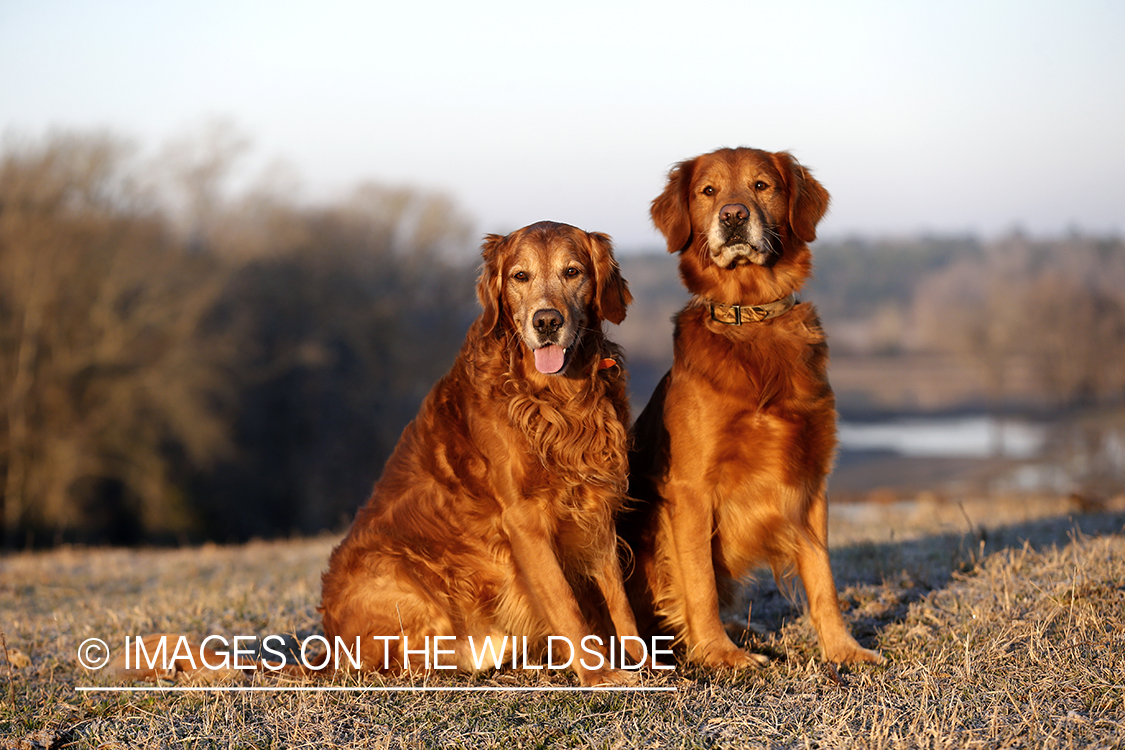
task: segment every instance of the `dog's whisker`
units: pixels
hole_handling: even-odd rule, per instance
[[[768,251],[774,254],[780,254],[781,235],[777,227],[768,224],[763,226],[763,231],[765,238]]]

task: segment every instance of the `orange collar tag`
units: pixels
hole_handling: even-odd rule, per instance
[[[598,369],[601,370],[608,369],[614,367],[618,364],[615,359],[611,358],[605,358],[600,361]]]

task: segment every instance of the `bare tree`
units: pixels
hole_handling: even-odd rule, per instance
[[[989,244],[981,262],[965,257],[923,280],[918,289],[913,310],[921,339],[934,348],[960,354],[986,371],[992,399],[999,404],[1006,398],[1008,378],[1016,366],[1034,373],[1044,400],[1060,407],[1125,400],[1125,243],[1119,240],[1100,241],[1073,237],[1063,240],[1034,242],[1019,234]]]
[[[185,528],[190,514],[169,475],[167,453],[178,450],[195,462],[205,462],[225,446],[224,423],[214,407],[226,395],[222,372],[223,347],[215,339],[200,347],[201,322],[222,286],[211,259],[187,256],[174,245],[160,217],[137,212],[131,197],[131,175],[124,171],[124,146],[112,137],[59,134],[39,144],[8,151],[0,167],[0,358],[6,421],[0,438],[5,532],[8,544],[19,527],[55,532],[99,523],[110,528],[124,519],[149,532]],[[95,503],[109,497],[117,508]]]
[[[214,237],[227,213],[230,181],[238,162],[250,150],[251,142],[229,119],[215,119],[206,122],[196,130],[189,131],[168,142],[152,166],[150,176],[156,183],[156,193],[168,207],[168,212],[176,226],[188,239],[189,247],[197,251],[203,249]]]

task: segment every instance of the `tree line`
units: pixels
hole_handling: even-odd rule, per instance
[[[834,342],[834,349],[874,353],[941,352],[984,372],[990,393],[981,395],[1000,406],[1009,400],[1014,378],[1031,383],[1041,408],[1068,409],[1125,403],[1125,242],[1119,236],[1094,237],[1075,232],[1060,238],[1033,238],[1015,230],[1007,235],[986,241],[973,238],[921,238],[908,240],[819,242],[814,247],[816,275],[808,290],[832,331],[860,330],[860,337]]]
[[[0,495],[4,545],[11,547],[71,541],[110,543],[212,539],[229,541],[342,528],[365,498],[386,457],[432,383],[446,371],[477,308],[473,294],[478,238],[450,198],[414,189],[368,183],[327,204],[310,205],[295,199],[286,170],[275,168],[236,192],[233,177],[250,144],[229,126],[218,123],[172,143],[150,159],[113,134],[63,132],[7,143],[0,154]],[[820,241],[814,247],[817,273],[804,294],[818,304],[837,352],[877,354],[939,351],[986,371],[993,401],[1000,405],[1015,374],[1037,380],[1043,405],[1066,408],[1125,402],[1125,242],[1113,236],[1033,239],[1017,232],[991,241],[968,238]],[[624,258],[639,309],[666,319],[683,301],[672,264],[661,250],[650,263],[642,257]],[[630,350],[639,383],[647,367],[659,377],[668,362],[647,362],[652,326],[630,333],[628,321],[614,336]],[[638,411],[651,389],[642,388],[633,407]]]
[[[475,311],[471,224],[445,196],[367,183],[330,205],[307,206],[286,195],[275,175],[232,196],[230,178],[248,143],[221,123],[176,143],[147,161],[124,141],[106,133],[61,133],[7,144],[0,159],[0,491],[5,544],[10,547],[66,541],[124,543],[210,539],[229,540],[339,528],[365,498],[386,457],[432,382],[446,370]]]

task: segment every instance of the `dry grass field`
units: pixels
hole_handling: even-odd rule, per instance
[[[1116,505],[1097,515],[1067,516],[1065,503],[1025,499],[835,509],[833,562],[848,620],[862,643],[882,649],[887,665],[837,670],[819,660],[808,620],[765,576],[746,587],[747,641],[774,659],[767,668],[746,674],[713,673],[682,665],[671,672],[642,672],[641,686],[673,688],[667,692],[356,692],[88,692],[75,689],[101,684],[76,662],[79,645],[89,637],[119,645],[127,635],[163,632],[202,634],[317,634],[319,577],[335,538],[159,550],[68,548],[0,557],[0,624],[7,650],[0,652],[0,748],[316,748],[320,747],[887,748],[1125,747],[1125,509]],[[490,672],[408,680],[344,676],[322,683],[263,676],[233,687],[560,687],[577,685],[569,673]]]

